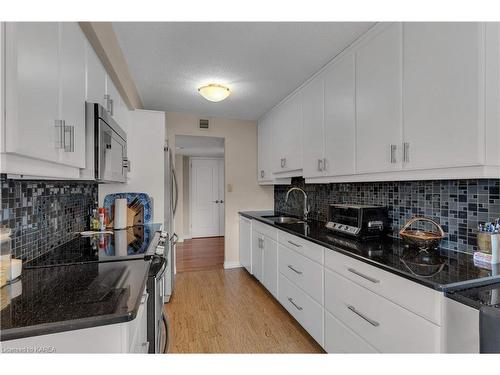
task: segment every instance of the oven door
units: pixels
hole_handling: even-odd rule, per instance
[[[107,124],[103,119],[99,118],[98,121],[97,156],[96,160],[97,180],[105,182],[126,182],[127,172],[127,142]]]

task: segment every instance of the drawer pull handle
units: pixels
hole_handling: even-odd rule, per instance
[[[302,247],[302,245],[297,244],[291,241],[288,241],[288,243],[296,247]]]
[[[288,265],[288,268],[295,272],[296,273],[300,275],[302,275],[302,272],[297,270],[293,267],[291,266],[293,265]]]
[[[303,308],[295,303],[291,297],[288,297],[288,300],[297,310],[302,311],[303,309]]]
[[[369,276],[363,274],[356,270],[352,268],[348,268],[348,271],[371,282],[374,283],[379,283],[380,281]]]
[[[372,325],[372,326],[377,327],[380,325],[378,322],[367,317],[363,314],[356,310],[356,308],[350,305],[347,305],[348,309],[366,321]]]

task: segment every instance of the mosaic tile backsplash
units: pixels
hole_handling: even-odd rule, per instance
[[[409,181],[335,184],[305,184],[304,178],[293,178],[291,185],[276,185],[274,189],[275,210],[292,215],[302,215],[303,205],[303,195],[296,192],[290,193],[289,202],[285,203],[286,191],[294,185],[305,190],[308,195],[311,208],[310,218],[323,221],[327,221],[327,208],[329,204],[340,203],[349,203],[382,205],[387,207],[392,229],[396,234],[407,220],[416,215],[430,217],[440,223],[447,235],[440,245],[445,248],[471,253],[477,250],[477,242],[476,231],[478,224],[491,221],[500,216],[500,179],[485,179],[426,181]]]
[[[13,257],[26,260],[30,260],[74,238],[75,233],[88,229],[89,221],[89,212],[98,198],[98,184],[91,182],[47,181],[37,180],[17,180],[7,179],[5,175],[0,175],[1,193],[0,227],[7,227],[12,229],[12,247]]]

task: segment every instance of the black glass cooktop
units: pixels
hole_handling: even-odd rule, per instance
[[[131,227],[127,229],[113,231],[113,234],[105,233],[101,233],[90,236],[84,236],[78,235],[72,240],[28,262],[23,266],[27,269],[74,264],[123,260],[144,258],[153,254],[155,250],[155,246],[151,246],[156,234],[161,228],[161,224],[152,224],[148,225]]]

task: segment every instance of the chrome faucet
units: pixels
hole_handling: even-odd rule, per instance
[[[303,189],[296,187],[291,187],[287,192],[285,198],[285,203],[287,203],[289,198],[289,194],[294,190],[302,192],[304,196],[303,213],[303,218],[306,222],[308,220],[309,208],[308,201],[308,197],[306,193]]]

